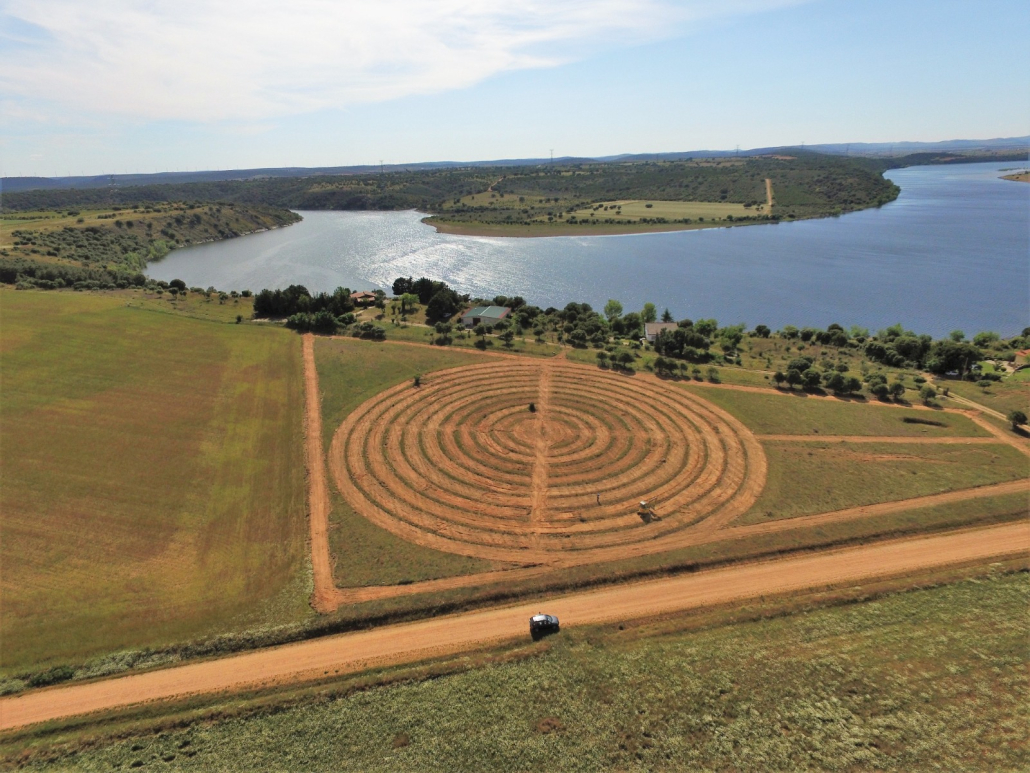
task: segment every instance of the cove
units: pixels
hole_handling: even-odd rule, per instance
[[[620,236],[524,238],[474,237],[439,234],[416,212],[301,212],[305,220],[288,228],[175,251],[146,270],[155,279],[181,278],[189,285],[231,290],[273,288],[302,283],[310,290],[389,288],[396,276],[429,276],[474,296],[519,295],[544,308],[584,300],[599,309],[609,297],[619,299],[629,312],[649,301],[681,318],[715,317],[722,324],[825,326],[832,322],[876,329],[899,321],[916,332],[942,336],[955,329],[1016,334],[1030,322],[1030,185],[1000,179],[1001,169],[1020,165],[1009,162],[908,168],[885,173],[903,189],[897,200],[882,207],[833,218],[719,229]]]

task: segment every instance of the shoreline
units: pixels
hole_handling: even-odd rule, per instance
[[[435,229],[438,234],[480,237],[534,238],[591,236],[643,235],[653,233],[663,233],[683,231],[730,228],[740,226],[774,225],[784,222],[795,222],[806,218],[798,218],[786,221],[780,220],[763,220],[755,221],[699,223],[629,224],[602,224],[585,226],[565,224],[558,225],[536,224],[528,226],[455,223],[437,220],[432,214],[421,219],[422,223]]]

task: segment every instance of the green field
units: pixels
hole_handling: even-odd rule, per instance
[[[764,443],[768,462],[768,479],[761,496],[751,509],[734,521],[733,525],[745,525],[939,493],[1023,478],[1027,473],[1027,458],[1014,448],[1001,444],[967,446],[959,445],[858,444],[805,442],[797,443],[775,441]]]
[[[303,383],[299,336],[278,328],[216,323],[152,310],[153,304],[170,304],[128,293],[96,294],[0,290],[0,350],[3,354],[2,447],[3,675],[9,676],[57,663],[78,663],[114,651],[158,647],[206,636],[302,620],[310,616],[302,437]]]
[[[776,394],[766,394],[686,386],[691,393],[722,407],[746,424],[755,434],[840,435],[918,437],[939,437],[954,436],[987,437],[988,433],[965,416],[949,413],[890,407],[810,397],[801,392]],[[943,426],[904,422],[904,418],[940,422]]]
[[[721,625],[716,611],[707,618],[684,617],[657,624],[567,631],[545,644],[487,665],[454,664],[458,672],[377,688],[332,681],[280,705],[271,700],[247,711],[226,702],[203,718],[122,739],[79,746],[74,754],[29,764],[37,770],[356,770],[498,771],[697,770],[776,771],[817,770],[1016,770],[1024,767],[1030,722],[1026,663],[1030,585],[1027,574],[997,572],[849,604],[785,613],[774,603],[756,603],[735,612],[739,621]]]

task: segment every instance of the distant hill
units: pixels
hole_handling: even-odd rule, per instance
[[[455,168],[532,166],[552,163],[566,165],[581,163],[669,161],[738,156],[759,156],[789,149],[782,146],[739,150],[700,150],[643,154],[624,154],[594,158],[578,157],[507,159],[465,162],[450,161],[379,165],[361,165],[326,167],[295,167],[108,175],[52,177],[0,177],[0,194],[36,190],[81,189],[209,182],[262,180],[266,179],[348,175],[366,175],[381,172],[403,172]],[[953,140],[937,142],[843,143],[806,145],[804,149],[815,152],[836,155],[895,157],[928,153],[964,153],[1011,151],[1026,151],[1030,146],[1030,135],[1021,137],[978,140]]]

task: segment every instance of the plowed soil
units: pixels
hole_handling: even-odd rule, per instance
[[[195,664],[85,684],[40,690],[0,700],[0,731],[45,721],[191,694],[220,692],[322,677],[456,653],[527,636],[527,617],[539,611],[542,603],[534,602],[330,637]],[[948,565],[1025,554],[1030,548],[1030,523],[1017,523],[984,529],[883,543],[782,560],[737,566],[548,599],[545,611],[558,615],[564,627],[642,618],[738,600],[908,573]]]
[[[505,360],[435,373],[417,389],[407,382],[377,395],[350,414],[333,438],[328,459],[332,479],[355,512],[404,539],[431,548],[486,559],[537,565],[566,566],[667,550],[680,544],[693,525],[726,523],[752,506],[765,484],[766,460],[760,444],[743,424],[719,408],[682,390],[670,389],[655,380],[635,379],[562,360]],[[640,501],[647,501],[656,517],[640,516]]]

